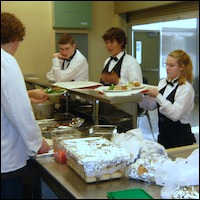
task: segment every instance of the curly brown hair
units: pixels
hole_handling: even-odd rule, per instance
[[[2,12],[1,15],[1,44],[4,44],[17,41],[22,41],[25,35],[25,28],[22,22],[13,14],[6,12]]]
[[[113,42],[111,41],[115,40],[118,42],[116,43],[122,44],[122,49],[125,49],[126,47],[127,42],[127,38],[125,32],[121,29],[117,27],[113,27],[109,29],[104,33],[104,35],[102,37],[106,43],[106,41],[109,41]]]

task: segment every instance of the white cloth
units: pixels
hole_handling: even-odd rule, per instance
[[[164,115],[170,119],[174,121],[178,121],[179,119],[182,124],[190,123],[190,118],[192,111],[194,107],[194,98],[195,94],[192,85],[188,82],[182,85],[179,85],[176,91],[175,96],[174,102],[173,104],[168,100],[166,98],[177,85],[179,83],[175,82],[177,83],[174,83],[174,87],[167,85],[163,95],[159,94],[156,98],[148,97],[150,96],[145,96],[143,97],[141,102],[139,102],[140,107],[143,107],[144,109],[151,110],[157,108],[157,101],[160,105],[159,109],[160,113]],[[166,79],[161,79],[158,85],[158,90],[162,89],[166,84]]]
[[[155,172],[155,179],[156,185],[159,185],[164,186],[161,190],[161,197],[164,199],[171,199],[172,194],[174,189],[179,186],[192,186],[199,185],[199,148],[193,151],[186,159],[182,158],[176,158],[176,160],[175,161],[167,160],[157,167],[156,171]]]
[[[70,62],[69,66],[67,68],[68,62],[67,60],[64,64],[64,66],[65,70],[62,70],[63,60],[58,58],[53,58],[52,61],[53,65],[51,69],[46,75],[49,80],[54,82],[58,82],[73,81],[71,80],[78,81],[88,81],[89,77],[88,67],[88,63],[86,59],[81,52],[77,49],[76,50],[77,52]]]
[[[124,148],[128,150],[131,154],[131,158],[128,163],[129,164],[134,163],[136,159],[141,158],[149,157],[151,158],[155,157],[158,158],[159,156],[163,156],[167,157],[167,154],[165,148],[160,144],[154,141],[147,140],[143,138],[143,136],[142,131],[138,128],[136,129],[132,129],[128,131],[125,133],[115,134],[113,138],[112,137],[112,142],[113,142],[119,146]]]
[[[32,109],[30,101],[26,88],[23,76],[16,60],[13,56],[1,49],[1,173],[9,172],[14,171],[21,168],[25,166],[29,156],[33,156],[37,153],[39,149],[42,144],[42,139],[41,131],[35,119]]]
[[[122,85],[132,81],[132,82],[136,82],[137,81],[141,83],[143,83],[143,80],[141,68],[139,64],[136,59],[128,54],[124,54],[126,55],[124,56],[121,68],[121,75],[120,80],[118,84],[118,85]],[[118,61],[111,60],[108,71],[110,72],[114,67]],[[118,60],[123,56],[124,52],[125,51],[121,51],[116,57],[118,58]],[[110,57],[105,60],[104,66],[104,68],[110,59]]]
[[[199,183],[199,148],[197,148],[186,158],[180,158],[178,157],[174,160],[176,161],[168,160],[160,165],[156,170],[155,177],[156,183],[157,185],[166,186],[172,186],[174,187],[181,186],[198,185]]]

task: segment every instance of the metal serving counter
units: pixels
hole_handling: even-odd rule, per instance
[[[144,190],[155,199],[161,199],[160,192],[162,187],[153,183],[146,182],[138,180],[130,179],[124,175],[120,178],[116,179],[109,179],[109,180],[90,183],[86,183],[71,167],[66,164],[61,164],[55,161],[53,155],[46,156],[41,156],[30,160],[33,166],[32,171],[33,173],[35,169],[36,178],[38,181],[36,185],[37,189],[40,178],[44,181],[57,196],[58,198],[63,199],[107,199],[106,193],[114,191],[125,190],[135,188],[140,188]],[[166,150],[170,158],[174,159],[178,157],[187,158],[195,149],[199,148],[199,144],[195,144],[191,145],[174,148],[168,149]],[[40,196],[37,197],[41,198]]]
[[[123,190],[134,188],[140,188],[144,190],[151,195],[154,199],[161,199],[160,195],[160,191],[161,187],[152,183],[145,182],[137,180],[133,180],[126,177],[125,176],[121,178],[92,183],[87,183],[75,172],[66,164],[60,164],[56,162],[52,156],[47,156],[45,157],[36,158],[36,160],[32,160],[32,162],[35,166],[39,175],[44,181],[60,199],[107,199],[106,193],[110,191],[114,191]]]
[[[46,87],[50,87],[52,86],[54,82],[49,81],[46,77],[40,77],[33,75],[24,75],[24,79],[27,85],[27,88],[30,89],[34,89],[36,88],[36,84],[37,85],[44,88]]]
[[[133,104],[131,108],[132,112],[133,120],[133,128],[136,128],[137,126],[137,103],[139,100],[140,102],[142,98],[141,94],[132,95],[128,96],[118,97],[120,96],[113,97],[109,97],[96,91],[92,89],[70,89],[69,92],[77,94],[83,97],[90,98],[92,101],[93,107],[93,111],[92,116],[94,124],[98,124],[99,103],[99,101],[109,104],[125,104],[131,102],[133,102]]]
[[[92,113],[92,117],[94,124],[98,124],[99,118],[99,101],[101,101],[105,103],[114,105],[119,104],[124,104],[128,103],[133,102],[131,109],[132,112],[133,126],[132,128],[137,128],[137,103],[142,100],[142,96],[141,94],[137,94],[126,96],[121,96],[123,97],[117,96],[113,97],[109,97],[96,91],[93,89],[69,89],[67,90],[66,99],[66,112],[68,112],[68,95],[74,93],[82,97],[84,97],[92,100],[92,107],[93,111]],[[48,81],[47,78],[43,77],[31,76],[24,76],[25,81],[27,85],[27,88],[29,85],[29,89],[33,89],[36,88],[36,84],[37,85],[44,88],[47,87],[51,87],[53,86],[53,82]]]
[[[44,181],[60,199],[107,199],[106,193],[112,191],[125,190],[133,188],[140,188],[144,190],[148,193],[155,199],[161,199],[160,192],[162,187],[154,184],[155,183],[150,183],[138,180],[130,179],[124,175],[123,177],[117,179],[113,179],[91,183],[87,183],[70,167],[66,164],[57,163],[54,159],[53,155],[49,156],[45,156],[37,157],[31,160],[37,175],[44,180]],[[174,148],[168,149],[166,150],[169,156],[173,159],[177,157],[187,158],[195,149],[199,148],[199,144],[195,144],[191,145]]]

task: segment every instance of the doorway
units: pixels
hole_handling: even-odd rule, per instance
[[[141,66],[142,70],[143,76],[148,78],[148,83],[152,85],[157,85],[159,81],[159,65],[160,45],[160,32],[156,31],[135,31],[134,34],[134,41],[133,45],[134,51],[134,56],[137,60]]]

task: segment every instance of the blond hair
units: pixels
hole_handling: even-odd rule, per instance
[[[187,53],[182,50],[175,50],[171,52],[167,55],[169,56],[175,59],[176,59],[176,60],[179,65],[180,66],[184,65],[183,71],[181,73],[178,80],[179,84],[180,85],[185,84],[186,81],[190,82],[191,84],[193,80],[193,65],[190,57]]]

